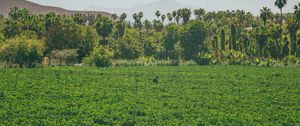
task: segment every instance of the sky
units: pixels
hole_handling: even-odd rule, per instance
[[[279,10],[274,5],[274,1],[276,0],[173,0],[181,4],[186,5],[191,5],[207,9],[209,11],[228,10],[243,9],[252,13],[256,15],[259,14],[259,10],[264,6],[271,8],[271,10],[275,12],[279,12]],[[71,10],[86,10],[88,6],[97,6],[107,8],[131,8],[136,6],[155,2],[160,1],[165,1],[163,0],[27,0],[30,1],[35,2],[43,5],[47,5],[60,7]],[[288,0],[288,4],[286,6],[283,11],[286,12],[292,12],[293,10],[294,5],[300,2],[300,0]]]

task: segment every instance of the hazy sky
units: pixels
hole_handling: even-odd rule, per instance
[[[243,9],[249,11],[255,14],[259,14],[259,9],[263,7],[264,6],[270,7],[273,11],[278,12],[278,9],[274,6],[274,2],[275,0],[173,0],[175,1],[182,4],[190,4],[194,6],[198,6],[202,8],[206,8],[206,6],[208,10],[224,10]],[[28,0],[44,5],[48,5],[61,7],[66,9],[75,10],[81,10],[87,7],[92,5],[97,6],[111,8],[129,8],[143,4],[160,1],[158,0]],[[296,3],[300,2],[300,0],[288,0],[288,4],[284,9],[285,12],[289,12],[293,11],[293,7]]]

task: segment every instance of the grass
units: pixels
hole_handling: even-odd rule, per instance
[[[77,67],[58,67],[38,69],[0,69],[0,125],[122,125],[126,126],[135,125],[300,125],[300,67],[283,67],[273,68],[257,67],[235,66],[181,66],[179,67],[123,67],[101,68]],[[159,83],[153,83],[151,80],[157,76],[159,77]]]

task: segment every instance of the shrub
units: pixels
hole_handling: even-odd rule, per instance
[[[289,65],[293,65],[297,63],[297,57],[295,56],[290,55],[288,56],[283,59],[284,63],[285,66]]]
[[[100,46],[94,48],[91,54],[83,59],[84,64],[90,65],[94,65],[98,67],[108,67],[112,65],[112,60],[113,54],[110,50],[105,48],[106,47]]]
[[[212,54],[205,53],[201,53],[203,54],[199,54],[195,59],[195,62],[199,65],[210,65],[212,61],[212,57],[213,59]]]
[[[231,65],[241,65],[245,60],[246,62],[246,55],[239,51],[229,50],[230,51],[226,51],[224,55],[225,55],[225,56],[228,60],[228,64]]]
[[[35,38],[30,38],[22,36],[19,36],[14,38],[6,40],[0,48],[0,60],[6,63],[6,65],[10,66],[29,67],[34,67],[41,61],[44,54],[45,49],[44,42],[43,40],[33,39]]]
[[[57,65],[61,66],[68,65],[75,65],[73,64],[77,63],[77,59],[78,55],[77,51],[79,50],[75,49],[71,49],[69,50],[56,50],[51,52],[50,55],[50,64],[53,65]]]
[[[50,65],[50,61],[48,57],[44,57],[42,61],[42,66],[45,66],[43,67],[48,66]]]

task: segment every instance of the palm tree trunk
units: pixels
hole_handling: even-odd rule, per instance
[[[280,10],[281,19],[280,17],[280,25],[282,29],[282,23],[283,19],[282,8]]]

